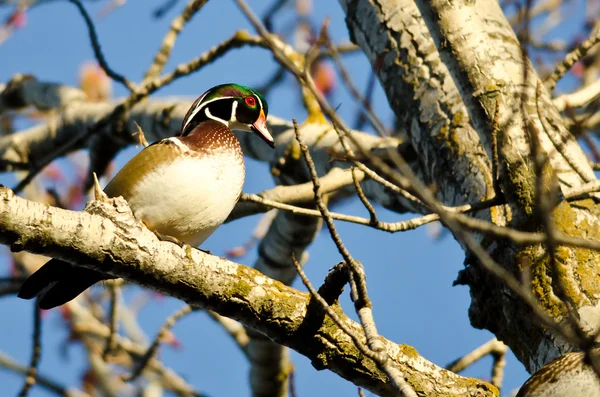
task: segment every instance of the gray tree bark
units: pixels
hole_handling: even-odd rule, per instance
[[[536,176],[529,135],[533,131],[549,160],[544,173],[558,181],[560,189],[577,186],[595,178],[580,147],[567,130],[547,91],[542,87],[539,98],[537,92],[539,79],[529,60],[523,56],[519,42],[496,0],[465,1],[357,0],[341,0],[352,39],[367,55],[386,93],[390,104],[405,128],[411,143],[420,155],[415,172],[427,183],[437,182],[438,198],[448,206],[478,202],[495,196],[492,170],[494,117],[497,105],[499,110],[498,155],[498,184],[506,206],[478,212],[477,216],[518,230],[539,231],[543,229],[539,216],[539,204],[536,200]],[[575,316],[588,335],[598,331],[598,295],[600,288],[596,275],[600,257],[597,253],[586,249],[559,247],[556,253],[557,267],[551,266],[546,248],[542,245],[520,247],[506,240],[486,239],[480,236],[481,243],[497,263],[517,276],[527,266],[532,273],[531,289],[545,311],[557,321],[565,320],[567,311],[564,300],[576,307]],[[476,261],[468,260],[458,282],[470,286],[472,299],[469,315],[474,327],[488,329],[509,346],[529,371],[534,371],[559,355],[576,348],[541,324],[527,306],[503,283],[480,267]],[[561,200],[552,215],[556,229],[574,236],[599,239],[600,208],[592,199],[571,203]],[[559,288],[557,277],[566,288]]]
[[[0,188],[0,243],[8,245],[14,252],[23,250],[58,258],[99,270],[180,299],[196,307],[210,309],[240,322],[282,345],[292,348],[310,359],[316,369],[328,369],[359,386],[382,396],[398,395],[387,378],[374,362],[361,354],[352,341],[310,298],[309,294],[298,291],[253,269],[192,249],[184,249],[175,244],[159,241],[155,235],[134,218],[123,198],[112,199],[105,202],[92,200],[84,212],[69,211],[26,200],[14,195],[8,188]],[[394,366],[402,372],[416,391],[424,395],[487,396],[498,395],[498,390],[486,382],[462,377],[437,366],[421,357],[415,349],[406,345],[399,345],[382,338],[385,350]],[[333,306],[345,323],[364,339],[362,327],[346,317],[334,301]]]

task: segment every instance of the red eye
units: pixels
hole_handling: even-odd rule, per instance
[[[256,101],[254,97],[250,96],[245,98],[245,102],[247,105],[252,107],[256,105]]]

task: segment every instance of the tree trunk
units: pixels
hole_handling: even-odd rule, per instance
[[[366,53],[386,93],[390,105],[403,124],[413,146],[419,154],[419,165],[415,172],[427,183],[437,182],[437,197],[447,205],[474,203],[496,196],[493,169],[497,165],[498,194],[504,198],[506,205],[477,213],[478,217],[520,230],[542,231],[539,203],[536,199],[536,174],[530,139],[535,136],[548,159],[544,172],[546,191],[552,180],[556,180],[560,189],[578,186],[595,178],[580,147],[567,130],[547,91],[543,87],[534,69],[524,54],[515,34],[495,0],[461,1],[341,0],[351,37]],[[598,330],[597,311],[600,283],[597,277],[598,253],[586,249],[561,247],[556,250],[556,266],[552,266],[545,245],[519,246],[511,241],[478,236],[482,245],[496,262],[520,279],[522,269],[529,267],[531,274],[531,290],[546,313],[558,322],[565,318],[567,300],[576,310],[575,315],[588,335]],[[469,314],[473,326],[488,329],[509,346],[529,371],[535,371],[558,355],[576,348],[542,325],[515,293],[468,257],[465,270],[461,272],[458,282],[470,286],[472,300]],[[598,239],[600,207],[591,199],[568,203],[562,198],[551,214],[557,230],[572,236]],[[495,142],[498,146],[498,163],[494,166],[493,155]]]

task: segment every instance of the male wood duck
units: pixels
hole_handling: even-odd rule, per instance
[[[240,144],[232,129],[255,133],[273,148],[275,143],[266,126],[268,106],[264,98],[257,92],[247,87],[235,84],[225,84],[211,88],[194,102],[184,118],[179,136],[163,139],[148,146],[135,156],[117,173],[104,190],[109,197],[122,196],[128,203],[134,215],[159,237],[196,247],[205,241],[226,219],[233,209],[241,193],[245,177],[245,168]],[[63,304],[73,299],[93,284],[112,277],[106,274],[74,265],[53,258],[27,279],[22,286],[18,296],[24,299],[31,299],[39,295],[39,308],[49,309]]]

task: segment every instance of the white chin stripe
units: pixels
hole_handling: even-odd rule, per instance
[[[235,121],[231,121],[228,123],[228,127],[232,130],[242,131],[249,132],[254,132],[248,125],[241,123],[236,120]]]

